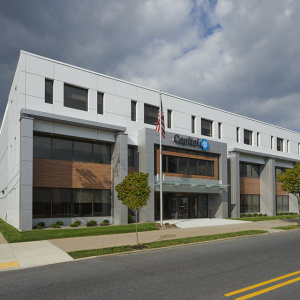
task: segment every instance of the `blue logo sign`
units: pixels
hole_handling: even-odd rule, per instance
[[[205,139],[204,138],[201,142],[201,146],[205,152],[209,147],[209,142]]]

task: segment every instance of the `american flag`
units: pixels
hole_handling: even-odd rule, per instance
[[[164,118],[164,114],[162,104],[162,100],[161,102],[161,106],[158,114],[158,118],[157,125],[155,131],[160,132],[160,116],[161,118],[161,133],[163,138],[165,139],[165,129]]]

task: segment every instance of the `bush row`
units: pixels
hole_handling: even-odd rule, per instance
[[[61,228],[62,225],[63,227],[63,221],[57,221],[57,222],[50,225],[49,227],[52,228]],[[33,229],[43,229],[48,227],[46,225],[45,227],[45,222],[39,222],[37,226],[33,226]],[[87,228],[88,227],[92,227],[97,225],[97,221],[93,220],[92,220],[86,223]],[[70,227],[78,227],[81,225],[81,221],[78,220],[73,223],[68,226]],[[109,220],[105,219],[105,221],[104,219],[100,225],[101,226],[105,226],[109,225]]]
[[[279,215],[297,215],[297,213],[291,212],[279,212],[281,213],[276,213],[277,217]]]
[[[258,213],[248,214],[244,214],[246,213],[242,214],[241,213],[241,218],[246,217],[256,217],[269,216],[266,214]]]

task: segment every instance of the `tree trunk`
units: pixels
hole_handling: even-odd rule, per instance
[[[137,247],[139,245],[138,241],[138,237],[137,222],[137,210],[134,211],[135,215],[136,229],[136,233]]]

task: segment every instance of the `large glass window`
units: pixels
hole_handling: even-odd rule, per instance
[[[277,138],[277,151],[279,151],[283,152],[283,139],[279,138]]]
[[[252,145],[252,131],[246,130],[245,128],[244,133],[244,144],[251,145]]]
[[[259,165],[247,163],[240,163],[240,177],[257,178],[259,178],[260,174],[260,172]]]
[[[111,162],[111,148],[109,144],[94,144],[94,163],[106,164],[110,164]]]
[[[276,198],[276,211],[279,212],[288,212],[289,210],[289,196],[277,195]]]
[[[162,162],[162,164],[163,172],[168,173],[187,174],[192,175],[209,176],[213,177],[214,175],[214,161],[204,160],[184,157],[180,157],[168,155],[163,155]]]
[[[52,217],[55,218],[72,217],[72,189],[67,189],[53,188],[52,191]]]
[[[72,161],[72,160],[76,161],[96,163],[107,164],[111,164],[111,144],[101,144],[91,142],[77,141],[67,140],[59,138],[52,138],[49,136],[41,136],[35,135],[33,139],[33,157],[42,158],[63,160]]]
[[[93,162],[93,147],[92,143],[74,141],[74,161],[89,162]]]
[[[34,188],[33,191],[33,218],[50,218],[52,213],[51,200],[51,188]]]
[[[103,114],[103,102],[104,94],[99,92],[97,94],[97,114]]]
[[[87,111],[88,105],[88,91],[85,89],[65,84],[64,87],[64,106],[71,108]]]
[[[260,212],[260,195],[253,195],[245,194],[241,194],[240,197],[240,212],[243,213],[247,213]]]
[[[144,104],[144,123],[154,125],[156,125],[158,120],[158,116],[159,108],[157,107],[146,104]]]
[[[278,180],[278,177],[279,173],[285,173],[286,172],[286,168],[277,167],[276,166],[275,171],[276,180]]]
[[[48,79],[46,79],[45,82],[45,103],[52,104],[53,104],[53,81]]]
[[[33,218],[54,218],[77,217],[107,216],[111,216],[111,190],[77,189],[55,188],[41,188],[35,187],[33,190]]]
[[[72,161],[73,158],[72,155],[73,142],[69,140],[67,140],[52,138],[52,158],[54,159],[63,160]]]
[[[212,121],[204,119],[201,119],[201,135],[207,136],[211,137],[212,135]]]
[[[50,137],[34,136],[33,139],[33,157],[41,158],[45,158],[47,159],[51,158],[51,139]]]

